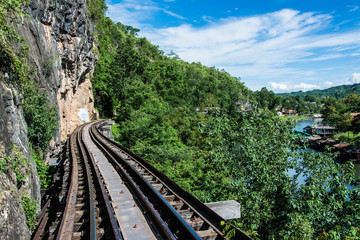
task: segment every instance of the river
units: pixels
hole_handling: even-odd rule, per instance
[[[295,126],[294,130],[303,131],[303,127],[304,128],[309,125],[316,123],[315,121],[309,120],[300,120],[302,121],[298,121],[296,126]],[[354,164],[356,178],[360,178],[360,164]],[[304,181],[302,177],[300,175],[298,181],[301,183],[305,182]],[[308,148],[310,149],[306,149],[305,151],[317,151],[313,149]],[[353,186],[348,186],[349,189],[353,189],[355,187]],[[293,171],[289,171],[289,173],[290,175],[295,174],[291,172]]]

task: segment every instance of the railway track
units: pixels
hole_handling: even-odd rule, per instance
[[[45,205],[44,209],[45,214],[33,236],[33,239],[114,239],[118,240],[122,239],[120,231],[113,213],[113,210],[107,195],[106,189],[96,166],[95,161],[84,146],[82,134],[84,126],[81,126],[74,131],[69,140],[70,154],[70,173],[63,178],[69,178],[68,184],[64,184],[63,187],[68,189],[66,196],[66,203],[63,209],[61,216],[55,219],[49,219],[49,208],[45,209]],[[48,226],[53,224],[53,228]]]
[[[62,189],[66,204],[59,210],[53,219],[49,220],[50,202],[45,204],[48,208],[40,213],[42,217],[37,231],[33,234],[33,239],[187,239],[203,239],[210,240],[225,239],[220,223],[225,220],[148,163],[130,151],[102,135],[99,129],[106,123],[102,121],[77,128],[71,136],[69,142],[68,161],[64,161],[63,178],[72,180],[68,182],[63,180]],[[139,212],[144,219],[141,226],[121,220],[133,217],[133,212],[127,216],[121,215],[129,210]],[[247,235],[236,229],[234,239],[250,239]],[[131,199],[123,197],[128,191]],[[129,209],[125,208],[128,203],[132,204]],[[142,227],[147,224],[147,231]],[[146,236],[145,232],[152,232]]]
[[[134,185],[138,192],[139,199],[144,199],[144,203],[141,203],[152,222],[163,222],[159,226],[155,226],[156,230],[163,233],[170,239],[225,239],[220,223],[225,220],[192,195],[180,187],[166,176],[137,155],[102,135],[98,129],[104,123],[100,123],[91,126],[91,137],[108,157],[121,176],[129,180],[129,185]],[[235,237],[232,239],[250,239],[248,236],[239,230],[235,230]]]

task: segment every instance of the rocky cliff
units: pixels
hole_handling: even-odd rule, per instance
[[[59,127],[50,144],[50,151],[47,157],[56,157],[59,152],[60,145],[75,128],[82,123],[95,118],[95,110],[93,104],[93,97],[90,79],[96,60],[92,51],[93,45],[92,27],[87,17],[86,0],[32,0],[26,11],[30,17],[23,17],[15,27],[22,36],[29,47],[28,65],[35,71],[34,77],[48,97],[48,100],[58,107],[59,119]],[[22,96],[11,83],[11,77],[5,70],[0,68],[0,159],[19,154],[28,160],[22,170],[27,177],[20,185],[16,180],[15,172],[11,169],[0,171],[0,239],[29,239],[31,234],[27,227],[24,212],[21,203],[21,197],[24,192],[40,203],[40,186],[35,164],[31,158],[27,135],[27,130],[22,111]]]
[[[65,0],[50,0],[44,1],[36,0],[32,0],[28,10],[29,14],[32,18],[26,21],[20,26],[23,36],[30,47],[30,65],[35,67],[41,84],[46,90],[51,101],[59,106],[60,125],[59,132],[54,142],[66,140],[67,134],[69,134],[81,123],[94,117],[95,111],[93,105],[93,100],[92,89],[89,77],[93,69],[95,61],[92,50],[93,42],[92,29],[86,14],[86,0],[80,0],[71,1]]]
[[[26,160],[19,170],[22,175],[27,177],[20,183],[17,182],[15,169],[2,169],[0,172],[0,239],[30,239],[30,232],[26,224],[26,220],[23,207],[21,203],[23,193],[40,202],[40,185],[38,176],[37,176],[35,163],[30,158],[30,150],[27,138],[27,129],[22,112],[21,103],[21,96],[7,80],[7,76],[0,72],[0,123],[0,158],[5,158],[10,156],[14,159],[17,157],[25,158]],[[15,156],[20,154],[23,156]]]

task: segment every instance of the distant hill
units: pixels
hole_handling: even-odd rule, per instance
[[[303,97],[308,96],[312,96],[320,98],[325,97],[332,97],[338,99],[343,98],[347,96],[352,93],[360,94],[360,82],[359,84],[347,85],[342,85],[333,87],[326,89],[320,90],[318,89],[304,92],[302,91],[287,93],[280,93],[275,95],[277,95],[285,98],[291,96],[299,96]]]

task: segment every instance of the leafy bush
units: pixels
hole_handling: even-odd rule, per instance
[[[38,88],[30,83],[25,86],[24,92],[24,102],[23,107],[25,119],[27,123],[28,127],[28,134],[29,140],[34,148],[41,150],[46,150],[49,142],[53,136],[54,132],[57,128],[58,118],[57,111],[55,106],[48,103],[45,93],[41,93]]]
[[[36,219],[37,213],[36,215],[37,205],[37,201],[33,201],[28,195],[24,194],[22,196],[22,203],[24,210],[28,227],[32,231],[36,228],[37,222],[37,217]]]

